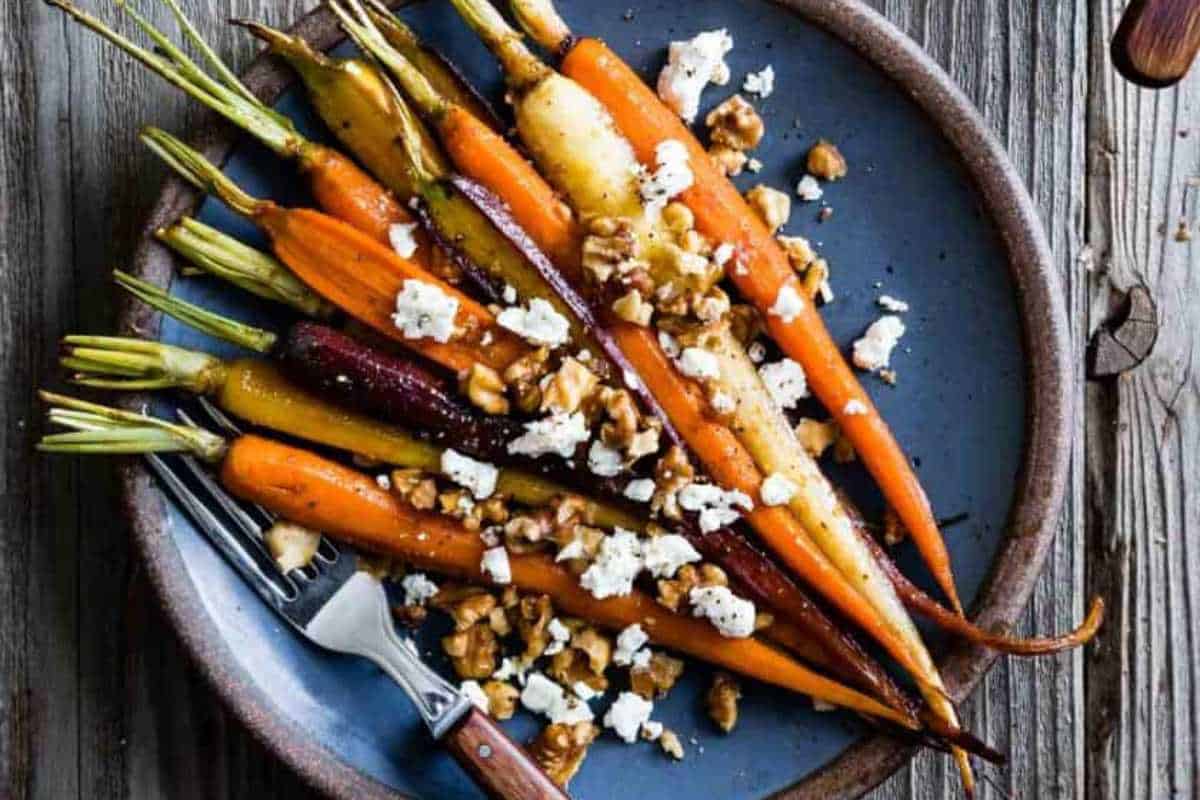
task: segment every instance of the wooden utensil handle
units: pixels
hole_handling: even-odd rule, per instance
[[[568,795],[553,782],[521,747],[506,735],[498,725],[477,708],[473,708],[443,739],[444,745],[475,782],[494,800],[569,800]]]
[[[1147,87],[1159,88],[1171,85],[1179,80],[1186,74],[1200,46],[1200,0],[1133,0],[1126,9],[1111,44],[1111,53],[1115,67],[1129,80]]]

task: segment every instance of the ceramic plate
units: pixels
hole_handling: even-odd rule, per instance
[[[967,513],[969,518],[946,532],[962,596],[986,625],[1015,620],[1030,590],[1055,525],[1064,481],[1069,408],[1063,382],[1066,349],[1061,301],[1048,252],[1025,190],[967,102],[916,47],[876,14],[849,0],[780,3],[720,0],[633,4],[561,0],[562,13],[576,30],[600,36],[646,75],[657,74],[668,41],[720,26],[728,28],[736,44],[729,58],[734,82],[705,92],[706,108],[729,96],[747,73],[772,64],[777,74],[775,93],[759,103],[768,133],[757,154],[766,167],[737,181],[743,190],[758,182],[787,189],[801,176],[806,149],[819,136],[836,141],[850,162],[850,177],[825,189],[833,217],[821,223],[814,204],[797,204],[785,232],[809,237],[830,262],[836,299],[823,313],[834,335],[846,347],[879,313],[875,298],[884,292],[909,301],[908,331],[892,361],[900,377],[894,389],[868,376],[863,381],[912,458],[940,516]],[[171,618],[220,695],[280,756],[316,785],[336,796],[472,797],[476,792],[449,758],[432,745],[401,691],[367,662],[323,652],[300,640],[263,606],[135,464],[126,473],[127,497],[136,537]],[[815,713],[809,701],[758,685],[747,686],[735,735],[717,735],[700,707],[708,669],[690,662],[682,683],[656,708],[655,717],[680,734],[688,756],[676,764],[648,743],[628,747],[605,735],[595,744],[571,789],[581,799],[676,797],[757,798],[790,789],[797,796],[855,795],[880,781],[909,755],[900,744],[869,736],[848,714]],[[291,166],[216,123],[196,140],[250,192],[296,205],[309,202]],[[209,280],[172,278],[168,254],[147,238],[137,257],[137,271],[187,299],[260,326],[283,325],[287,319],[246,295]],[[410,5],[402,13],[425,38],[450,54],[476,83],[498,99],[501,84],[494,63],[445,2]],[[247,82],[315,139],[330,139],[284,68],[263,60],[248,71]],[[987,652],[965,649],[945,653],[940,637],[930,636],[955,697],[963,697],[991,660]],[[226,354],[229,349],[132,306],[122,318],[125,330],[157,330],[164,341]],[[166,187],[147,231],[193,207],[198,198],[177,182]],[[263,241],[254,229],[211,200],[199,206],[199,217],[254,244]],[[852,465],[833,472],[872,515],[881,503],[861,468]],[[347,52],[328,16],[318,12],[296,26],[317,45]],[[902,569],[930,585],[910,547],[896,551]],[[523,740],[538,729],[534,719],[519,714],[508,730]],[[422,648],[434,653],[440,631],[430,625]]]

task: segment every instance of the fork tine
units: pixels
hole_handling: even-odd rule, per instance
[[[277,607],[292,600],[297,594],[297,589],[288,577],[276,572],[274,577],[267,575],[257,560],[247,550],[244,543],[228,528],[159,455],[149,454],[145,456],[150,466],[166,487],[168,491],[180,504],[217,548],[228,558],[242,575],[246,578],[265,601]],[[281,588],[277,581],[282,581],[285,588]]]
[[[195,478],[200,482],[213,498],[238,526],[243,533],[257,542],[263,542],[264,528],[244,509],[241,503],[228,494],[195,459],[190,456],[182,456],[181,460]]]

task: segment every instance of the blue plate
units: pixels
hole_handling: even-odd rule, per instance
[[[667,41],[723,26],[734,36],[731,84],[706,90],[704,111],[736,90],[746,74],[772,64],[777,74],[775,94],[756,103],[766,123],[766,137],[756,153],[766,168],[736,179],[743,190],[759,182],[789,190],[803,173],[804,154],[819,136],[836,142],[851,165],[848,179],[825,186],[832,219],[817,221],[818,204],[796,203],[785,233],[807,236],[830,262],[836,300],[823,311],[830,329],[845,348],[881,313],[875,299],[884,292],[910,302],[906,334],[892,360],[900,379],[894,389],[867,375],[862,380],[912,458],[939,515],[970,514],[946,535],[964,602],[976,602],[988,621],[1010,621],[1024,601],[1047,543],[1061,492],[1066,406],[1061,390],[1062,310],[1043,242],[1022,188],[977,119],[941,73],[893,29],[855,3],[798,4],[802,13],[772,3],[711,0],[633,6],[562,0],[562,13],[575,29],[600,36],[652,80],[662,63]],[[367,662],[322,652],[297,638],[240,582],[175,507],[160,505],[141,471],[133,470],[129,486],[138,537],[169,611],[183,631],[185,641],[235,710],[296,768],[328,791],[345,796],[379,793],[381,786],[422,798],[474,797],[476,791],[451,760],[432,744],[402,692]],[[898,763],[899,747],[879,742],[851,750],[866,731],[847,714],[816,713],[808,700],[756,684],[747,685],[736,733],[718,734],[701,709],[709,669],[690,661],[683,681],[655,709],[654,717],[679,733],[688,755],[682,764],[666,759],[655,744],[623,745],[607,734],[597,741],[570,789],[579,798],[678,797],[759,798],[801,782],[810,791],[855,793],[871,785]],[[445,3],[426,2],[402,12],[418,31],[454,58],[476,84],[499,100],[499,75],[491,59]],[[225,170],[249,192],[299,206],[310,203],[293,169],[256,144],[238,138]],[[177,278],[173,293],[257,326],[284,326],[288,316],[213,280]],[[278,97],[277,106],[314,139],[331,140],[301,91],[293,87]],[[205,201],[198,217],[255,245],[266,244],[253,227],[213,201]],[[881,509],[880,497],[859,465],[829,467],[872,516]],[[232,355],[231,349],[164,319],[160,337],[169,343]],[[964,651],[948,677],[960,693],[986,667],[987,655]],[[903,570],[936,595],[918,558],[907,544],[894,553]],[[163,255],[148,243],[138,262],[143,274],[161,278]],[[540,726],[523,712],[507,726],[518,740],[532,736]],[[439,664],[436,624],[422,634],[422,649]],[[981,593],[992,569],[1007,577],[1007,591]],[[320,16],[307,24],[329,37],[329,19]],[[179,212],[177,200],[164,199],[157,214]],[[1020,242],[1030,243],[1023,260],[1009,257]],[[905,91],[924,88],[921,107]],[[891,77],[873,64],[887,61]],[[1017,524],[1023,536],[1006,535]]]

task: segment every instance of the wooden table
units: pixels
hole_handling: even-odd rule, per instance
[[[1077,356],[1077,422],[1070,489],[1059,536],[1022,624],[1022,631],[1063,631],[1082,616],[1084,598],[1099,591],[1109,603],[1110,619],[1100,639],[1085,651],[1039,660],[1002,659],[964,710],[965,724],[1008,755],[1008,769],[984,769],[983,797],[1165,798],[1200,793],[1199,635],[1194,629],[1200,602],[1200,270],[1192,269],[1194,246],[1175,237],[1181,217],[1191,224],[1197,211],[1192,176],[1200,172],[1200,75],[1159,94],[1138,90],[1114,76],[1106,48],[1120,5],[1112,0],[979,0],[874,0],[879,9],[930,51],[969,95],[1004,142],[1040,208],[1063,280]],[[115,481],[103,470],[31,455],[39,431],[34,388],[58,383],[56,338],[67,331],[109,331],[115,316],[108,272],[125,260],[164,172],[135,141],[136,124],[151,120],[177,131],[201,118],[195,106],[35,0],[9,0],[0,5],[0,446],[3,455],[0,552],[0,798],[292,798],[310,793],[232,720],[192,669],[159,614],[118,521]],[[1085,382],[1083,348],[1121,291],[1145,284],[1158,306],[1162,329],[1152,358],[1114,381]],[[217,20],[238,14],[283,23],[311,5],[293,0],[186,1],[222,53],[243,64],[251,44]],[[950,797],[957,783],[949,760],[924,755],[877,790],[876,797]]]

